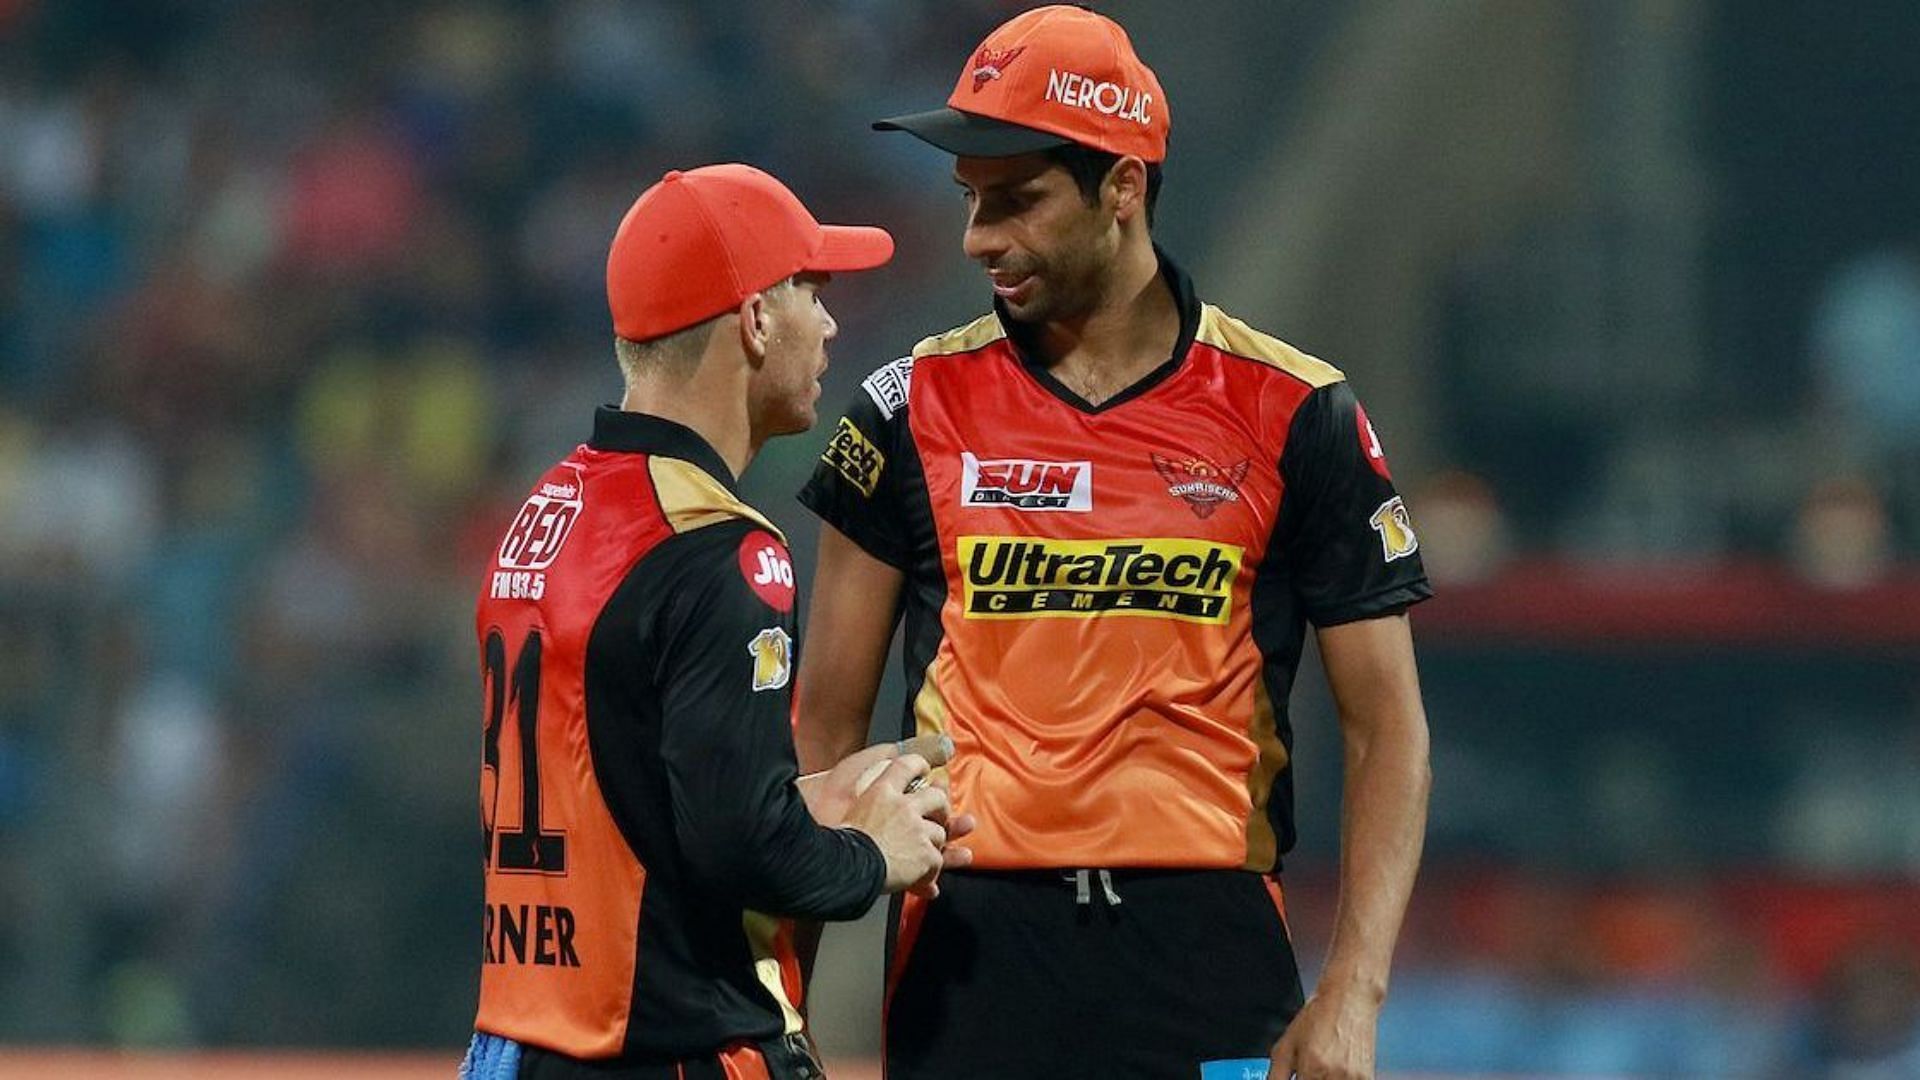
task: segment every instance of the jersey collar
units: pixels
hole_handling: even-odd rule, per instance
[[[1013,320],[1004,305],[997,297],[994,302],[996,316],[1007,334],[1007,339],[1022,365],[1041,387],[1067,404],[1083,412],[1096,413],[1111,409],[1145,393],[1177,371],[1190,351],[1198,328],[1201,308],[1189,275],[1156,243],[1154,249],[1161,275],[1172,293],[1180,319],[1179,335],[1169,358],[1128,387],[1097,405],[1087,401],[1055,377],[1041,359],[1035,326]]]
[[[738,495],[737,481],[717,451],[697,432],[681,424],[650,414],[628,411],[609,405],[602,405],[596,409],[592,436],[588,445],[594,450],[655,455],[688,461],[714,477],[732,494]]]

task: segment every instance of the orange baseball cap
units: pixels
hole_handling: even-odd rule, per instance
[[[1133,155],[1153,164],[1165,160],[1171,114],[1156,75],[1138,58],[1124,29],[1110,18],[1074,5],[1050,5],[1029,10],[1002,24],[987,36],[962,72],[946,108],[882,120],[872,126],[877,130],[903,130],[959,156],[1006,157],[1074,143],[1118,155]]]
[[[636,199],[614,234],[607,265],[608,299],[617,336],[640,342],[685,329],[737,307],[746,298],[803,271],[830,272],[866,270],[885,264],[895,251],[892,236],[879,227],[822,225],[787,187],[765,172],[743,164],[727,163],[668,173]]]

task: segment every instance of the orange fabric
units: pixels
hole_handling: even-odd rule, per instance
[[[744,164],[729,163],[670,173],[639,196],[623,219],[612,242],[607,269],[608,298],[617,335],[640,342],[684,329],[736,307],[742,300],[804,270],[833,272],[871,269],[889,261],[894,247],[890,234],[871,226],[821,226],[793,193],[772,176]]]
[[[775,952],[779,964],[781,982],[789,1001],[796,1010],[805,1010],[805,983],[795,942],[795,924],[793,920],[783,919],[779,921],[775,941]]]
[[[980,823],[968,842],[979,869],[1152,866],[1271,870],[1272,843],[1250,867],[1249,830],[1265,824],[1249,778],[1260,766],[1270,775],[1285,763],[1279,740],[1254,738],[1263,660],[1252,636],[1251,594],[1283,492],[1278,468],[1289,417],[1311,388],[1267,366],[1229,357],[1198,343],[1175,376],[1125,406],[1060,423],[1007,425],[1001,418],[1062,409],[997,343],[972,356],[921,358],[914,369],[914,409],[909,415],[939,529],[948,594],[940,616],[943,634],[918,705],[920,728],[944,727],[957,748],[949,769],[953,799]],[[984,477],[988,459],[1014,459],[1091,470],[1091,512],[982,512],[962,506],[969,469]],[[1072,607],[1081,601],[1110,605],[1105,611]]]
[[[1107,17],[1074,6],[1056,5],[1026,11],[993,30],[967,62],[947,103],[953,109],[1055,134],[1092,148],[1154,162],[1164,161],[1170,125],[1170,111],[1157,77],[1137,56],[1124,29]]]
[[[769,1069],[763,1056],[756,1047],[742,1045],[723,1049],[718,1059],[728,1080],[771,1080]]]
[[[1263,878],[1267,890],[1281,919],[1284,928],[1287,924],[1287,915],[1283,889],[1278,879],[1271,874]]]
[[[555,532],[554,553],[534,571],[545,575],[543,598],[537,603],[495,601],[484,591],[476,626],[483,641],[496,632],[504,643],[504,666],[490,677],[485,701],[502,692],[506,705],[498,741],[498,765],[481,776],[482,815],[494,832],[484,880],[486,941],[476,1029],[587,1059],[619,1054],[627,1029],[637,951],[637,926],[647,875],[610,813],[594,771],[588,744],[583,686],[563,673],[582,671],[592,619],[637,558],[672,533],[664,519],[618,509],[652,501],[645,459],[634,455],[603,456],[585,447],[542,479],[528,505],[555,491],[581,507],[569,533]],[[527,869],[501,866],[502,837],[525,830],[523,732],[530,722],[536,735],[540,835],[564,838],[561,866]],[[521,668],[536,633],[540,642],[538,705],[520,700]],[[596,543],[565,544],[567,536],[594,535]]]

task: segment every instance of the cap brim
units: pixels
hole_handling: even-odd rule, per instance
[[[889,118],[872,123],[875,131],[903,131],[957,156],[980,157],[1009,157],[1070,145],[1072,140],[1056,134],[950,108],[944,108],[926,112]]]
[[[846,272],[873,269],[889,261],[895,250],[894,239],[883,229],[871,226],[822,225],[822,244],[803,269],[818,272]]]

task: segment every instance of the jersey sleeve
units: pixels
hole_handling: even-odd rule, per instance
[[[1316,389],[1300,406],[1293,419],[1280,465],[1285,489],[1279,532],[1293,587],[1308,618],[1317,626],[1328,626],[1395,613],[1433,595],[1419,556],[1418,541],[1406,506],[1394,487],[1379,438],[1347,383],[1341,381]]]
[[[785,548],[770,534],[745,522],[710,526],[677,538],[671,585],[657,616],[657,684],[662,690],[662,747],[676,836],[695,877],[705,888],[746,908],[784,917],[842,920],[860,917],[883,890],[885,866],[876,844],[855,830],[826,828],[813,821],[795,783],[798,773],[789,720],[794,651],[792,575],[758,574],[760,552],[771,550],[770,565],[792,566]]]
[[[854,541],[870,555],[900,570],[908,567],[910,548],[904,524],[907,518],[901,486],[905,471],[898,466],[910,435],[907,429],[906,394],[912,367],[911,357],[897,360],[868,377],[835,428],[798,500],[826,523]]]

